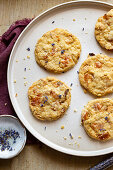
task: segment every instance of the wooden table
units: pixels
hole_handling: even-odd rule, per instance
[[[12,159],[8,160],[0,160],[0,170],[54,170],[86,170],[90,167],[96,164],[102,160],[106,159],[109,155],[94,157],[79,157],[67,155],[54,150],[43,144],[41,147],[38,145],[27,145],[21,153],[16,157]],[[51,7],[64,2],[66,2],[69,0],[0,0],[0,35],[4,33],[11,24],[15,21],[26,17],[27,18],[31,18],[38,15],[43,11]],[[105,0],[105,2],[113,3],[113,0]],[[108,170],[113,169],[113,168],[108,168],[110,169]]]

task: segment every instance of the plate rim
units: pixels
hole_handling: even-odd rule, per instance
[[[113,4],[108,3],[106,2],[91,0],[78,0],[76,1],[72,1],[59,4],[52,7],[46,10],[34,18],[25,28],[21,33],[17,39],[13,47],[9,58],[7,70],[7,82],[9,95],[11,102],[16,114],[25,127],[34,137],[40,141],[53,149],[61,152],[67,154],[76,156],[80,156],[84,157],[93,156],[106,155],[104,154],[112,153],[113,151],[113,147],[108,148],[99,150],[97,151],[82,151],[70,149],[68,148],[69,149],[60,146],[56,144],[55,144],[47,139],[41,135],[34,129],[31,126],[27,120],[20,114],[19,115],[19,110],[15,105],[15,101],[12,94],[12,89],[10,87],[10,69],[11,65],[12,57],[11,57],[13,53],[18,42],[22,36],[30,26],[31,25],[33,24],[35,20],[39,19],[46,14],[47,14],[54,10],[64,6],[64,7],[69,5],[76,4],[74,5],[83,3],[86,4],[88,3],[93,4],[98,4],[103,5],[101,4],[108,6],[112,8],[113,6]]]

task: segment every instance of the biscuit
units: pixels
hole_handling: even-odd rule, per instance
[[[82,124],[88,135],[92,138],[96,139],[97,140],[104,141],[111,140],[109,139],[113,138],[113,100],[112,100],[108,98],[99,98],[101,99],[96,99],[88,102],[88,104],[83,108],[81,118]]]
[[[52,77],[46,77],[48,78],[41,79],[33,83],[31,87],[29,87],[28,92],[29,102],[29,106],[33,115],[34,116],[38,119],[45,121],[45,120],[49,121],[56,120],[62,116],[64,115],[70,104],[71,98],[70,88],[64,83],[57,79]]]
[[[103,54],[100,54],[94,55],[94,53],[92,57],[88,57],[82,64],[79,70],[79,78],[81,85],[91,93],[97,96],[102,96],[107,94],[113,92],[113,58],[107,56]]]
[[[111,9],[108,13],[98,19],[95,26],[95,33],[96,39],[102,47],[108,50],[113,50],[113,9]]]
[[[77,37],[70,33],[66,30],[58,28],[54,29],[54,30],[46,32],[38,41],[35,48],[35,57],[36,61],[40,66],[45,68],[46,70],[51,71],[55,73],[58,73],[65,72],[72,68],[77,62],[80,56],[81,48],[80,42]]]

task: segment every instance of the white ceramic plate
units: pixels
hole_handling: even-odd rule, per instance
[[[65,3],[61,5],[55,7],[48,10],[34,19],[26,28],[19,37],[15,44],[10,57],[8,69],[8,85],[10,97],[14,108],[18,116],[27,129],[38,139],[49,146],[59,151],[70,154],[74,155],[83,156],[91,156],[102,155],[108,153],[113,152],[113,141],[103,142],[96,141],[88,137],[82,126],[80,126],[81,122],[81,111],[86,103],[90,100],[96,98],[90,94],[85,94],[82,88],[79,83],[77,71],[79,70],[81,64],[87,57],[88,53],[104,53],[112,57],[112,53],[105,50],[101,48],[95,39],[94,30],[95,24],[98,18],[103,15],[113,7],[112,5],[100,2],[88,1],[79,1],[77,2],[73,2]],[[50,73],[37,65],[35,61],[34,53],[35,45],[38,39],[46,32],[57,27],[67,29],[78,37],[80,41],[82,46],[82,50],[80,58],[77,64],[74,68],[69,71],[65,73],[59,74],[54,74]],[[73,84],[71,93],[72,95],[71,105],[67,112],[63,117],[56,121],[47,123],[36,120],[32,115],[29,108],[27,93],[29,87],[34,81],[47,76],[53,76],[65,82],[69,87],[72,82]],[[105,96],[108,97],[113,98],[113,94]],[[69,135],[71,133],[74,137],[72,140]],[[62,125],[64,125],[64,129],[60,130]],[[63,140],[65,136],[68,140]],[[29,47],[30,51],[25,50]],[[77,109],[77,112],[74,112],[74,109]],[[17,92],[18,96],[14,97]],[[26,58],[30,55],[30,59]],[[78,136],[82,136],[81,140]],[[52,21],[56,21],[53,24]],[[26,68],[26,71],[23,69]],[[13,81],[16,80],[16,83]],[[75,19],[75,21],[72,20]],[[18,60],[18,62],[15,61]],[[26,77],[26,79],[23,78]]]

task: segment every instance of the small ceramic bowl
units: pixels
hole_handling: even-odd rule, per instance
[[[8,159],[13,157],[17,155],[21,152],[25,145],[26,141],[26,131],[24,127],[16,117],[8,115],[1,115],[0,118],[0,133],[4,133],[5,130],[11,130],[17,132],[18,135],[19,133],[19,137],[17,137],[15,141],[14,141],[12,137],[7,139],[9,139],[9,141],[10,149],[8,149],[2,150],[1,147],[2,149],[2,145],[0,145],[0,155],[0,159]],[[0,144],[2,140],[0,138]]]

